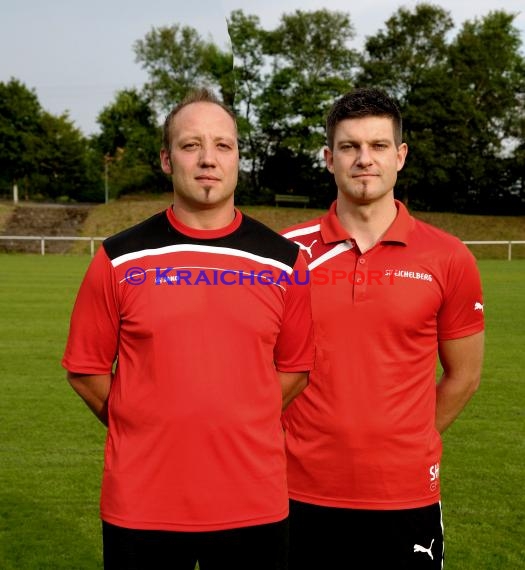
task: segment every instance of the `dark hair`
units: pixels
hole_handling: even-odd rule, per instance
[[[344,120],[362,118],[371,116],[391,118],[393,122],[395,143],[398,147],[402,142],[402,118],[399,109],[395,103],[386,93],[379,89],[375,88],[358,88],[349,92],[336,101],[329,112],[326,123],[327,142],[330,149],[333,150],[335,131],[338,123]]]
[[[210,90],[206,88],[198,88],[187,93],[181,102],[172,109],[166,117],[164,122],[162,134],[162,145],[166,150],[170,150],[171,144],[170,127],[175,116],[185,107],[193,103],[205,102],[217,105],[223,109],[232,119],[237,130],[236,116],[233,111],[226,105]]]

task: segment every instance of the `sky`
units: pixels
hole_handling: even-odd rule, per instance
[[[384,28],[384,23],[402,6],[413,9],[418,0],[287,0],[202,0],[196,2],[176,0],[27,0],[20,2],[0,0],[0,82],[7,82],[13,77],[35,91],[43,108],[56,115],[66,112],[77,127],[86,135],[98,132],[97,117],[104,107],[112,103],[118,90],[134,87],[140,88],[147,79],[146,73],[135,60],[133,45],[153,28],[179,24],[194,27],[202,38],[213,41],[223,49],[229,48],[226,19],[232,10],[241,8],[245,14],[258,15],[263,29],[272,29],[277,26],[281,15],[297,10],[310,11],[324,8],[349,13],[357,37],[348,45],[359,50],[367,37]],[[449,11],[458,30],[463,21],[485,16],[491,11],[500,9],[519,14],[514,22],[525,45],[525,4],[523,0],[430,0]]]

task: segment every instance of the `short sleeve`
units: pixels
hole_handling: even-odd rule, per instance
[[[281,326],[274,353],[276,366],[280,372],[295,372],[311,370],[314,366],[315,354],[311,302],[311,291],[309,275],[306,262],[303,256],[299,251],[291,277],[291,285],[288,285],[284,298],[285,304]]]
[[[79,290],[72,313],[68,338],[64,355],[62,361],[62,366],[71,372],[86,374],[107,374],[111,372],[116,357],[120,320],[113,268],[103,247],[100,247],[88,268]]]
[[[484,308],[481,281],[475,258],[464,244],[460,243],[450,258],[442,306],[438,314],[438,340],[449,340],[469,336],[481,332],[484,328]]]

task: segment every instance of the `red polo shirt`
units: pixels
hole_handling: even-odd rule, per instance
[[[310,375],[310,385],[289,407],[284,415],[287,445],[289,493],[292,499],[326,506],[369,509],[399,509],[425,506],[439,501],[439,465],[441,457],[441,439],[435,427],[437,341],[465,337],[483,330],[482,294],[479,275],[474,257],[460,240],[412,217],[401,203],[397,202],[398,215],[379,243],[363,254],[338,221],[335,202],[325,216],[287,230],[284,235],[301,246],[310,268],[317,357],[316,368]]]

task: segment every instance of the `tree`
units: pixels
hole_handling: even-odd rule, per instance
[[[262,30],[258,17],[234,10],[227,21],[233,52],[223,51],[212,43],[205,42],[194,29],[177,25],[151,30],[144,39],[135,43],[136,58],[148,72],[149,78],[146,88],[156,109],[167,111],[184,96],[189,89],[203,85],[219,91],[224,102],[233,106],[238,116],[242,168],[248,174],[241,176],[237,197],[239,202],[269,201],[283,186],[283,178],[275,166],[288,162],[288,171],[297,174],[289,180],[288,188],[317,197],[322,196],[319,186],[327,186],[320,163],[320,150],[324,142],[324,114],[334,98],[350,86],[355,54],[345,45],[354,33],[348,14],[323,10],[283,15],[280,25],[273,31]]]
[[[0,83],[0,175],[6,184],[11,185],[20,181],[31,173],[37,170],[38,164],[35,153],[39,141],[41,116],[43,112],[35,92],[30,90],[14,77],[7,83]]]
[[[513,119],[523,115],[523,104],[518,99],[524,91],[524,63],[519,51],[521,43],[519,33],[512,25],[515,16],[504,12],[491,12],[484,18],[465,22],[457,36],[450,44],[446,39],[453,26],[447,11],[429,4],[420,4],[411,12],[403,8],[386,22],[386,29],[367,41],[357,84],[372,84],[381,86],[397,98],[403,114],[405,137],[410,149],[406,166],[400,177],[396,193],[416,209],[464,211],[480,211],[504,192],[503,183],[507,186],[512,166],[502,155],[513,134]]]
[[[234,10],[228,20],[228,29],[234,56],[234,68],[235,90],[234,108],[236,112],[240,138],[239,142],[243,167],[248,175],[239,177],[239,186],[237,190],[237,198],[240,203],[256,203],[261,197],[259,177],[261,166],[266,149],[266,144],[260,126],[258,111],[258,104],[269,77],[269,62],[264,49],[267,32],[261,28],[259,17],[252,15],[245,15],[242,10]]]
[[[487,209],[496,200],[516,195],[516,188],[523,188],[525,69],[519,33],[513,25],[515,15],[497,11],[464,24],[455,38],[451,36],[454,24],[448,11],[429,3],[419,3],[414,9],[400,8],[385,22],[385,28],[367,40],[361,58],[346,45],[355,34],[348,14],[323,10],[283,14],[276,29],[264,30],[258,17],[236,9],[229,15],[228,26],[234,56],[203,40],[194,29],[177,25],[155,29],[135,45],[137,59],[150,74],[146,88],[152,108],[168,111],[193,87],[205,85],[219,91],[224,101],[233,106],[238,117],[242,169],[237,197],[240,203],[268,203],[277,191],[309,195],[313,205],[326,206],[333,195],[333,187],[322,163],[320,150],[324,144],[324,120],[330,104],[353,86],[379,85],[397,100],[403,115],[405,138],[410,147],[407,163],[396,188],[396,195],[416,209],[473,211]]]
[[[212,43],[207,43],[204,47],[202,55],[202,64],[205,76],[207,76],[211,79],[212,87],[217,85],[223,102],[228,106],[233,107],[235,99],[234,70],[233,55],[231,51],[222,51],[217,46]]]
[[[83,200],[92,195],[97,186],[97,181],[90,172],[88,164],[87,141],[80,131],[73,124],[67,114],[56,116],[43,111],[40,124],[41,133],[40,144],[37,145],[35,157],[38,163],[38,167],[31,179],[39,194],[51,198],[65,198],[77,200]]]
[[[351,72],[356,56],[345,44],[355,35],[348,14],[324,9],[312,12],[297,11],[292,14],[284,14],[277,29],[267,35],[267,49],[273,64],[273,78],[263,94],[261,105],[261,120],[268,129],[278,132],[282,143],[292,150],[317,153],[324,143],[324,131],[323,124],[326,113],[335,98],[350,87],[352,80]]]
[[[417,5],[413,11],[402,8],[386,21],[385,28],[366,41],[364,53],[361,58],[361,69],[355,78],[358,86],[380,86],[397,100],[403,115],[404,138],[409,143],[409,153],[405,168],[398,181],[395,194],[406,203],[418,209],[426,209],[434,192],[432,184],[448,183],[449,169],[440,157],[443,141],[440,135],[450,116],[449,94],[453,91],[447,69],[448,57],[447,35],[453,27],[453,22],[448,11],[433,5],[424,3]]]
[[[229,104],[233,104],[233,61],[231,53],[222,51],[212,43],[206,43],[192,27],[176,25],[152,29],[143,40],[138,40],[134,47],[137,60],[147,72],[149,77],[146,87],[148,94],[161,111],[166,113],[183,98],[190,89],[203,86],[218,88],[224,101]]]
[[[455,195],[461,194],[468,208],[480,211],[492,211],[511,189],[514,183],[506,174],[509,170],[509,162],[505,155],[519,122],[523,120],[525,109],[523,98],[525,91],[525,60],[519,51],[522,44],[519,31],[512,25],[517,14],[510,14],[503,11],[493,11],[483,18],[465,22],[450,48],[450,73],[453,78],[458,97],[469,112],[462,115],[460,123],[462,137],[458,137],[455,147],[455,155],[462,166],[458,173],[457,181],[459,187]]]
[[[250,180],[253,194],[266,197],[282,190],[308,194],[323,203],[323,195],[328,192],[320,163],[320,151],[324,143],[324,116],[333,99],[349,88],[355,55],[345,44],[354,34],[348,14],[323,10],[305,12],[299,11],[283,15],[279,26],[273,31],[261,30],[257,16],[244,16],[241,10],[233,12],[229,21],[229,30],[235,57],[236,107],[240,112],[242,129],[248,136],[248,143],[245,147],[251,168]],[[295,172],[293,177],[283,177],[283,170],[275,166],[285,165],[288,172]]]
[[[381,30],[374,36],[369,37],[366,42],[364,51],[360,59],[360,69],[355,80],[358,85],[379,85],[389,92],[403,107],[407,106],[411,93],[421,85],[428,82],[428,73],[442,66],[447,62],[448,53],[447,34],[453,29],[453,22],[449,13],[441,7],[426,3],[416,4],[413,12],[406,8],[401,8],[385,22],[385,31]]]
[[[353,67],[357,56],[346,44],[355,36],[349,15],[341,12],[322,9],[310,12],[297,11],[282,16],[280,25],[268,36],[268,52],[273,57],[274,71],[270,84],[263,94],[260,112],[263,129],[272,134],[273,139],[269,158],[290,155],[287,160],[289,169],[295,173],[287,190],[309,195],[313,205],[326,206],[332,196],[331,187],[327,182],[324,164],[321,160],[321,150],[325,143],[324,121],[327,113],[334,100],[351,87]],[[263,172],[269,186],[281,192],[281,171],[275,169],[269,159]]]
[[[82,134],[73,124],[67,114],[55,116],[43,110],[34,91],[30,90],[15,78],[6,83],[0,83],[0,173],[6,184],[18,184],[22,193],[27,197],[52,198],[64,197],[76,199],[84,199],[92,194],[97,181],[89,167],[87,141]]]
[[[509,186],[511,206],[513,213],[525,213],[525,111],[522,111],[516,122],[514,133],[516,143],[513,154],[513,160],[510,161],[509,167],[510,175],[509,174],[510,181]],[[525,93],[520,94],[521,108],[525,110]]]
[[[100,166],[104,165],[108,168],[112,196],[117,196],[123,193],[142,191],[164,191],[170,189],[159,167],[159,152],[161,141],[161,135],[154,108],[148,96],[133,89],[118,91],[113,103],[103,109],[97,119],[102,132],[93,139],[93,147],[98,150]]]

